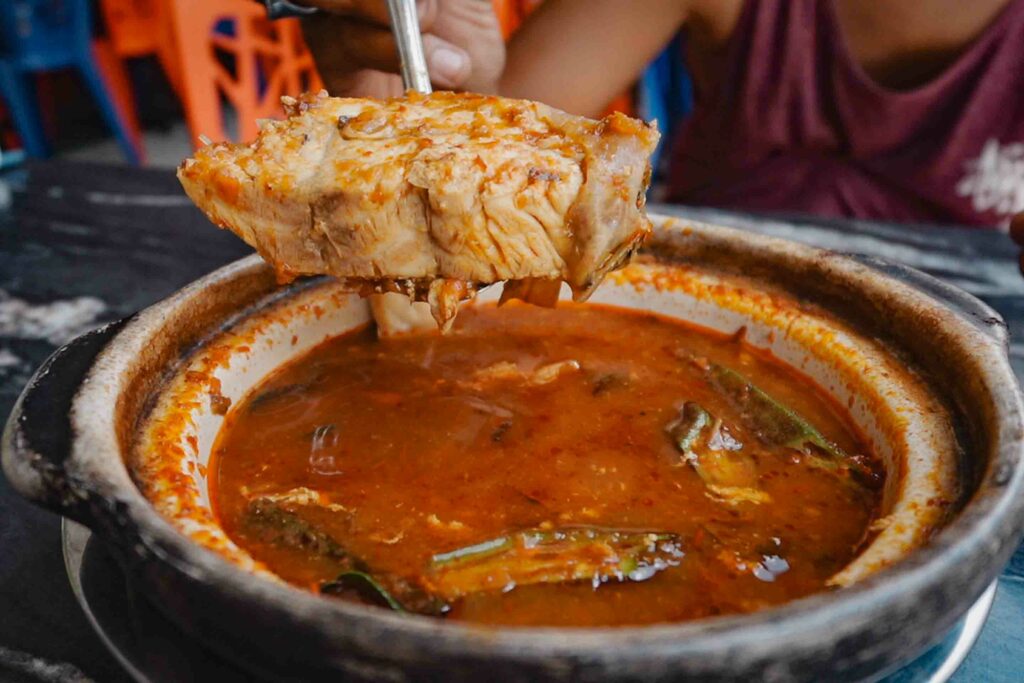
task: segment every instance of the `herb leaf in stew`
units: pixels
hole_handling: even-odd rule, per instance
[[[853,457],[823,435],[805,419],[739,373],[724,366],[712,363],[709,367],[709,373],[713,383],[741,412],[743,417],[762,440],[769,445],[784,446],[801,452],[810,466],[833,471],[851,471],[859,481],[872,477],[861,459]]]
[[[389,608],[395,611],[402,612],[406,611],[402,604],[397,600],[375,579],[369,573],[353,570],[340,573],[333,581],[322,584],[319,591],[323,594],[343,596],[354,594],[363,602]]]

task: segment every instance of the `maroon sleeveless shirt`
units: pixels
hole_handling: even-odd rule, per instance
[[[873,81],[848,52],[830,0],[748,0],[729,44],[726,68],[716,92],[705,93],[677,140],[670,183],[672,201],[754,211],[780,211],[898,221],[951,222],[978,225],[1006,225],[1011,214],[1024,210],[1024,0],[1012,0],[991,25],[938,78],[910,91],[890,91]]]

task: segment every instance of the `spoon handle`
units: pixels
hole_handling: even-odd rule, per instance
[[[387,0],[388,9],[401,63],[401,69],[404,88],[422,93],[431,93],[432,89],[424,53],[415,0]]]

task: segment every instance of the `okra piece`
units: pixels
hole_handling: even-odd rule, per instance
[[[732,401],[752,430],[767,444],[789,447],[801,452],[812,467],[835,472],[846,470],[855,475],[852,483],[872,482],[875,473],[859,458],[853,457],[823,435],[800,415],[777,400],[751,382],[739,372],[712,363],[709,370],[713,383]]]
[[[361,559],[353,555],[329,534],[298,514],[285,508],[275,501],[262,497],[251,500],[244,522],[251,531],[256,531],[264,542],[308,553],[335,561],[340,572],[337,578],[320,586],[321,593],[338,596],[348,595],[361,601],[397,610],[436,615],[443,614],[448,608],[444,602],[436,599],[408,580],[392,574],[374,571]]]

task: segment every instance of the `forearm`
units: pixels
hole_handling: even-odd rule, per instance
[[[644,0],[640,2],[626,2],[622,0],[547,0],[513,37],[509,45],[505,71],[494,88],[504,96],[534,99],[576,114],[597,116],[611,100],[631,84],[686,21],[688,3],[684,0]]]
[[[689,7],[703,0],[546,0],[514,36],[506,53],[489,0],[437,0],[419,5],[428,65],[435,86],[448,89],[467,89],[541,101],[575,114],[598,116],[609,102],[632,83],[688,18]],[[331,10],[303,21],[306,39],[330,93],[339,95],[384,96],[399,94],[403,86],[397,77],[398,59],[387,23],[383,0],[301,0],[307,4]],[[455,51],[463,59],[461,68],[447,70],[437,56]]]

